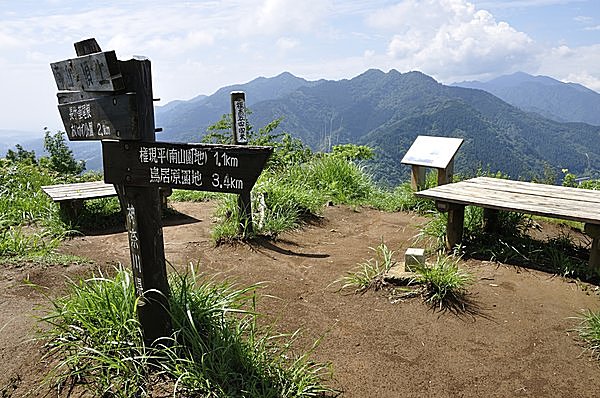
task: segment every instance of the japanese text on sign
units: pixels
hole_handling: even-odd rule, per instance
[[[177,165],[192,166],[204,166],[208,163],[209,155],[207,151],[197,148],[168,148],[152,146],[141,146],[138,153],[140,163],[145,164],[151,164],[164,167],[150,167],[150,172],[149,183],[171,185],[186,185],[198,187],[203,187],[202,170],[198,169],[187,169],[172,167]],[[225,152],[216,151],[211,153],[210,157],[216,167],[222,167],[237,168],[240,164],[238,158],[230,155]],[[212,184],[214,188],[230,188],[243,189],[243,181],[231,178],[228,174],[222,176],[217,173],[212,173]]]
[[[238,193],[252,188],[272,151],[270,147],[261,147],[206,144],[192,144],[103,140],[104,176],[107,183],[135,186],[156,186],[216,192]]]
[[[142,146],[139,150],[139,159],[141,163],[147,163],[161,165],[165,164],[176,165],[193,165],[202,166],[206,164],[208,156],[206,151],[195,148],[175,148],[153,147],[148,147]]]
[[[142,298],[144,291],[144,286],[142,277],[143,273],[141,265],[140,250],[136,212],[134,206],[128,204],[127,209],[126,224],[129,237],[131,260],[132,258],[132,265],[134,277],[134,284],[137,296]]]
[[[69,119],[68,129],[69,137],[74,138],[97,137],[101,138],[112,135],[110,126],[108,125],[106,121],[98,121],[94,122],[94,117],[90,103],[72,104],[68,106],[68,121]]]

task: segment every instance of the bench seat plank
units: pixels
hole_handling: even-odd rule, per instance
[[[56,202],[75,200],[79,200],[99,198],[115,196],[117,194],[113,185],[104,183],[103,181],[96,181],[92,182],[54,185],[50,186],[43,186],[42,190]]]
[[[428,198],[439,201],[464,205],[471,205],[507,211],[512,211],[594,224],[600,224],[600,191],[596,191],[531,183],[516,181],[481,177],[437,187],[414,193],[418,197]]]
[[[545,196],[549,197],[576,200],[580,202],[585,202],[598,203],[599,191],[569,187],[558,186],[520,181],[515,181],[485,177],[481,177],[474,179],[464,181],[470,183],[483,187],[488,187],[495,190],[509,192],[524,193],[543,197]]]

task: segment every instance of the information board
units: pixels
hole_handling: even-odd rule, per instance
[[[413,143],[401,161],[402,164],[430,167],[440,169],[446,169],[463,143],[463,139],[459,138],[440,137],[428,136],[418,136]]]

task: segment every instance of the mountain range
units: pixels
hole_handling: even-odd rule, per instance
[[[262,126],[277,118],[282,118],[281,128],[304,141],[314,149],[328,151],[334,144],[351,143],[369,145],[376,149],[377,159],[368,166],[376,179],[393,185],[407,178],[409,170],[400,164],[400,160],[417,135],[429,135],[459,137],[466,140],[457,157],[457,171],[472,175],[478,168],[501,171],[515,178],[531,179],[551,168],[556,173],[565,168],[579,175],[590,174],[600,166],[600,127],[582,123],[564,123],[549,119],[537,113],[520,109],[483,90],[443,85],[423,73],[415,72],[402,73],[392,70],[387,73],[372,69],[350,80],[310,82],[287,73],[269,79],[259,78],[246,84],[223,88],[213,95],[178,104],[167,110],[157,109],[157,123],[165,129],[160,139],[188,141],[199,138],[209,125],[215,122],[221,114],[229,112],[229,91],[240,90],[246,91],[248,105],[251,110],[250,121],[256,126]],[[559,92],[570,85],[558,82]],[[588,88],[580,91],[587,95]]]
[[[591,124],[599,114],[594,107],[599,94],[582,86],[564,83],[549,78],[518,74],[504,77],[488,83],[470,82],[447,86],[420,72],[401,73],[394,70],[387,72],[373,69],[351,79],[308,81],[286,72],[271,78],[258,78],[246,83],[222,88],[210,96],[199,96],[188,101],[176,101],[155,108],[156,125],[164,130],[156,136],[159,141],[198,142],[205,133],[208,126],[218,121],[222,115],[230,112],[230,91],[245,91],[247,105],[250,110],[249,122],[258,128],[277,118],[282,118],[280,129],[301,139],[314,149],[328,151],[333,145],[347,143],[368,145],[376,149],[377,159],[366,165],[376,179],[391,186],[408,178],[410,168],[400,164],[400,160],[417,135],[459,137],[465,140],[457,156],[456,171],[471,175],[479,168],[505,172],[512,178],[532,179],[552,169],[557,175],[564,168],[578,175],[593,175],[600,167],[600,127]],[[535,105],[537,112],[508,98],[502,99],[488,91],[489,87],[513,87],[511,92],[534,91],[519,88],[518,80],[524,85],[541,84],[553,93],[544,95],[550,102],[538,101]],[[91,143],[75,143],[73,147],[76,157],[86,159],[90,168],[99,168],[99,148]],[[554,102],[586,109],[579,114],[571,110],[569,121],[551,107]],[[516,97],[522,103],[529,103],[524,94]]]
[[[484,90],[513,105],[523,110],[537,113],[550,119],[562,122],[582,122],[600,126],[600,94],[579,84],[573,83],[564,83],[546,76],[534,76],[521,72],[499,77],[487,82],[471,81],[452,84],[456,86]]]

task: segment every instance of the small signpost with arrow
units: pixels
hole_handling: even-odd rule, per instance
[[[172,333],[168,299],[170,294],[166,271],[160,205],[159,187],[234,193],[240,195],[240,214],[246,214],[251,226],[250,192],[272,152],[272,148],[241,145],[184,144],[155,142],[155,131],[150,61],[145,59],[118,60],[114,51],[102,52],[94,38],[75,43],[77,58],[52,63],[51,66],[58,89],[58,109],[70,140],[102,140],[104,176],[105,182],[114,184],[125,214],[136,295],[138,315],[146,343],[151,345]],[[236,94],[236,103],[232,95],[232,114],[236,144],[247,144],[244,95]]]

